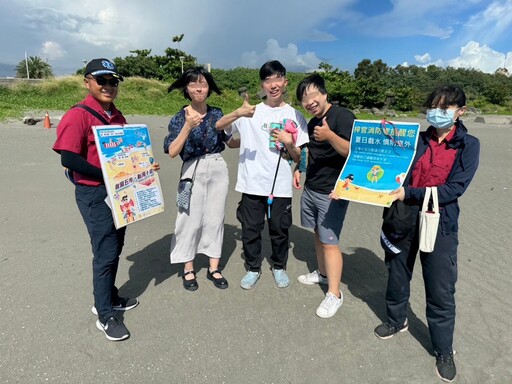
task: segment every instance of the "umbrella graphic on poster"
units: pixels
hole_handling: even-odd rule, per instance
[[[393,196],[389,193],[402,186],[416,152],[416,146],[421,124],[417,123],[365,120],[355,120],[350,141],[350,151],[345,164],[338,178],[334,191],[337,196],[342,199],[380,206],[389,207],[393,201]]]
[[[158,175],[153,169],[154,160],[148,126],[141,124],[128,124],[123,126],[110,125],[93,127],[93,131],[106,187],[108,194],[108,203],[111,208],[116,228],[119,228],[164,211],[164,202]]]

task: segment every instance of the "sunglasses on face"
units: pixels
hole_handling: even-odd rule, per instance
[[[113,87],[117,87],[119,83],[119,79],[114,78],[110,79],[109,79],[102,77],[98,76],[100,77],[92,77],[97,83],[98,85],[103,86],[108,84],[109,85]]]

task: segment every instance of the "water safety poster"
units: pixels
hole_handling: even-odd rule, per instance
[[[158,174],[152,167],[154,160],[149,131],[147,125],[139,125],[131,124],[122,126],[110,125],[93,127],[94,136],[100,160],[103,175],[108,194],[108,203],[111,208],[116,229],[164,211],[164,202]]]
[[[342,199],[379,206],[389,207],[393,201],[393,196],[389,193],[402,186],[415,155],[417,142],[420,130],[420,124],[416,123],[369,120],[354,120],[350,144],[350,151],[344,166],[335,185],[334,193]]]

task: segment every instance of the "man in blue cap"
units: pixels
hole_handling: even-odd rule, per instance
[[[84,84],[88,91],[87,97],[65,114],[57,127],[57,139],[52,149],[60,154],[62,165],[67,168],[74,182],[76,202],[90,236],[93,254],[93,283],[94,305],[91,311],[98,316],[97,327],[103,331],[108,340],[115,341],[127,339],[130,335],[121,318],[117,317],[117,311],[125,311],[136,307],[139,302],[134,298],[123,298],[119,296],[115,283],[120,254],[123,248],[126,228],[115,229],[111,210],[105,202],[107,193],[103,178],[100,161],[94,138],[92,127],[111,124],[120,125],[126,124],[126,120],[120,111],[115,107],[114,102],[118,94],[118,85],[123,79],[114,63],[104,58],[98,58],[90,61],[86,66],[84,76]],[[160,169],[156,162],[153,169]]]

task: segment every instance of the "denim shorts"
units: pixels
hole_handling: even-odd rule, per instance
[[[301,225],[306,228],[314,228],[318,233],[320,242],[323,244],[333,245],[339,243],[339,238],[341,231],[348,206],[348,200],[331,200],[328,194],[319,193],[305,188],[302,194],[301,201]]]

